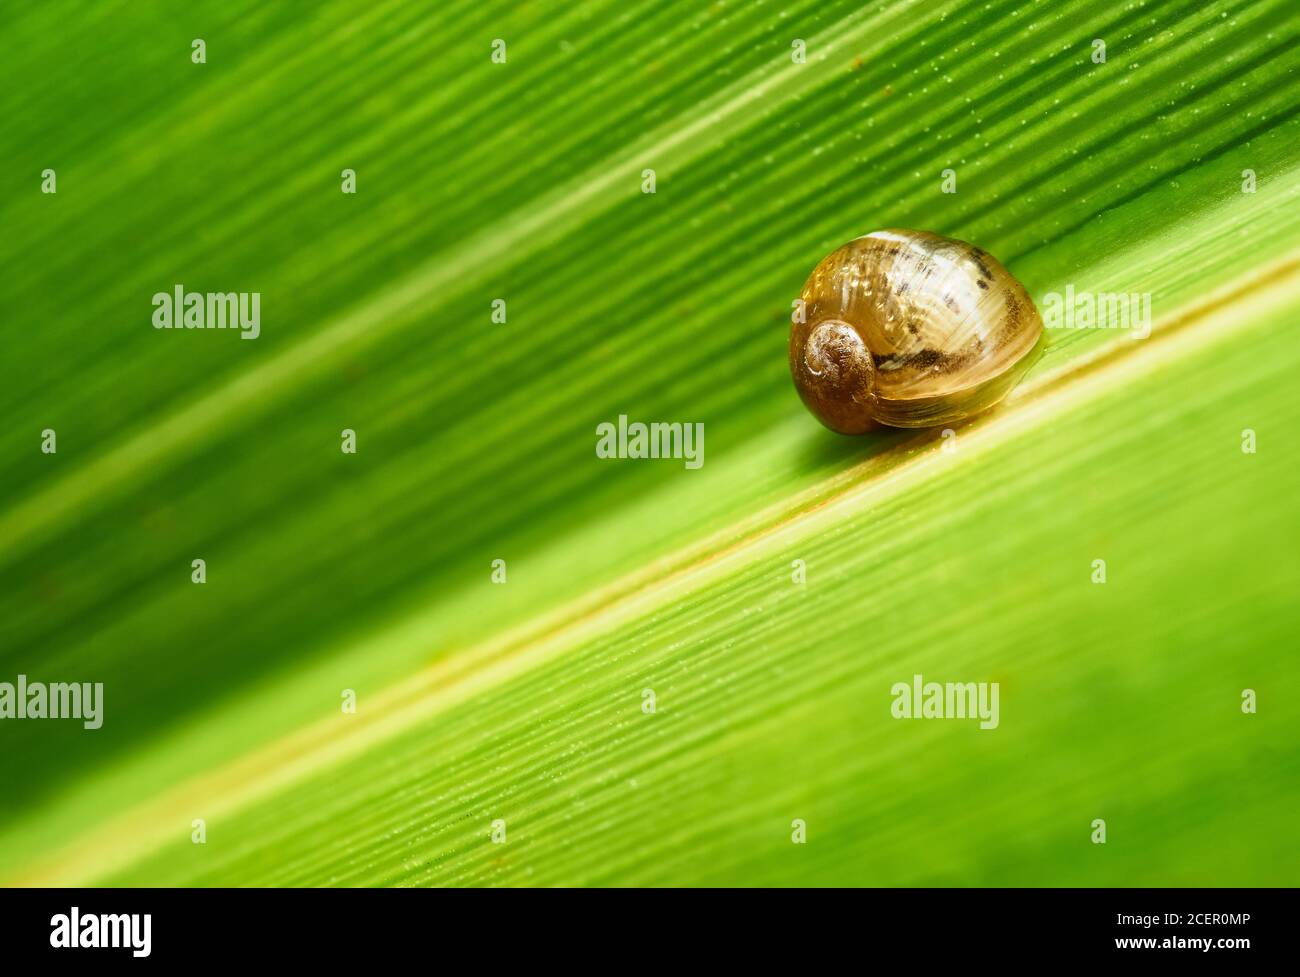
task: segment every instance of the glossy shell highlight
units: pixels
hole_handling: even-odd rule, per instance
[[[849,242],[821,260],[801,292],[803,321],[792,324],[788,359],[796,388],[808,409],[830,429],[847,434],[861,433],[879,424],[900,427],[927,427],[959,421],[992,407],[1012,389],[1040,353],[1044,336],[1041,318],[1025,288],[990,254],[970,244],[924,231],[881,230]]]

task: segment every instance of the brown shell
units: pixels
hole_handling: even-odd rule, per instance
[[[806,406],[830,429],[843,433],[861,433],[878,423],[899,427],[923,427],[958,421],[993,406],[1017,383],[1041,350],[1042,320],[1025,288],[991,255],[967,243],[923,231],[882,229],[850,242],[824,258],[813,271],[801,293],[804,321],[792,325],[789,354],[794,383]]]

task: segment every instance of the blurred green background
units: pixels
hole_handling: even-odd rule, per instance
[[[1294,885],[1298,874],[1297,463],[1300,278],[1300,24],[1288,2],[1005,2],[137,3],[8,5],[0,16],[0,298],[4,332],[0,371],[0,680],[104,682],[105,724],[0,720],[0,882],[160,885],[623,884]],[[979,243],[1039,297],[1059,289],[1151,292],[1157,328],[1141,343],[1107,331],[1058,333],[1020,391],[941,454],[937,432],[885,432],[848,440],[822,430],[794,396],[785,359],[790,304],[816,260],[851,237],[885,226],[923,228]],[[174,287],[262,293],[261,338],[150,328],[151,295]],[[889,686],[918,672],[935,681],[999,681],[1001,726],[891,720]],[[618,417],[705,424],[705,466],[595,458],[595,427]],[[1107,845],[1090,843],[1092,819],[1107,819]],[[1258,714],[1241,713],[1242,689],[1258,691]],[[208,583],[190,583],[192,559],[207,560]],[[791,845],[791,820],[807,822],[808,844]],[[40,453],[43,429],[57,430],[58,454]],[[339,451],[342,429],[357,431],[357,454]],[[192,819],[207,821],[207,844],[191,844]],[[340,711],[342,689],[357,691],[357,715]]]

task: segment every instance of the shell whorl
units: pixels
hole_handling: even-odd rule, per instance
[[[832,430],[858,434],[876,422],[905,427],[925,426],[959,419],[995,404],[1026,370],[1042,336],[1042,321],[1025,289],[994,257],[969,244],[923,231],[883,230],[851,241],[820,261],[802,289],[804,323],[796,323],[791,334],[790,358],[795,384],[808,407]]]

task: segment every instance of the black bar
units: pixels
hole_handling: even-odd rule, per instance
[[[795,890],[512,891],[418,890],[163,890],[82,889],[78,890],[0,890],[0,951],[6,964],[148,966],[244,964],[254,962],[330,965],[435,960],[459,970],[517,955],[535,964],[582,959],[613,938],[631,960],[654,960],[669,948],[701,942],[725,954],[762,957],[777,950],[849,953],[858,960],[914,958],[918,965],[947,961],[985,967],[992,961],[1034,964],[1124,959],[1177,967],[1204,960],[1218,967],[1289,956],[1292,890],[1193,889]],[[75,942],[119,942],[119,947],[52,946],[72,938],[73,906],[79,919]],[[144,923],[148,915],[147,956]]]

